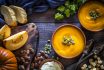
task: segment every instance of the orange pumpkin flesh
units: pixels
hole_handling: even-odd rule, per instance
[[[98,1],[90,1],[86,2],[84,5],[83,4],[79,10],[78,15],[79,20],[82,26],[88,30],[93,31],[99,31],[103,29],[104,29],[104,4]],[[100,17],[96,18],[95,20],[91,18],[92,17],[88,14],[92,11],[97,11],[95,12],[99,13]]]
[[[1,47],[0,48],[0,70],[18,70],[17,65],[17,61],[15,56],[12,52]]]

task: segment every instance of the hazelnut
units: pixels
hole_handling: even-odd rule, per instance
[[[40,51],[41,55],[44,55],[46,53],[44,51]]]
[[[24,58],[26,60],[30,60],[30,56],[25,55]]]
[[[35,64],[33,62],[31,65],[31,68],[34,68],[35,66]]]
[[[18,57],[16,57],[17,61],[20,62],[20,58]]]
[[[24,64],[27,65],[30,63],[26,61]]]
[[[25,70],[25,69],[24,65],[19,65],[19,69],[21,70]]]
[[[37,57],[40,57],[41,55],[41,53],[39,53],[38,52]]]
[[[48,58],[50,57],[46,54],[44,54],[43,57],[47,59]]]
[[[24,64],[25,60],[23,57],[20,57],[21,60]]]
[[[34,49],[33,48],[29,48],[31,54],[34,54]]]
[[[35,63],[35,67],[38,67],[38,63]]]
[[[26,54],[28,55],[30,52],[30,50],[25,50],[27,51]]]

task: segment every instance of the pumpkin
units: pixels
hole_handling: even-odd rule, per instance
[[[89,1],[87,2],[81,6],[78,13],[78,17],[80,22],[82,26],[88,30],[93,31],[99,31],[104,29],[104,4],[98,1]]]
[[[18,70],[17,65],[17,61],[15,55],[10,51],[1,47],[0,48],[0,70]]]
[[[73,25],[66,24],[64,25],[63,25],[56,30],[53,34],[52,38],[52,42],[53,48],[58,55],[64,58],[69,58],[67,59],[72,58],[76,57],[82,53],[85,47],[86,41],[86,39],[84,33],[77,27]]]
[[[22,31],[20,32],[15,34],[3,40],[3,43],[6,48],[7,49],[12,50],[16,50],[20,48],[27,42],[28,38],[28,32],[24,31]]]
[[[11,29],[8,25],[4,25],[0,30],[0,40],[2,40],[9,37],[11,33]]]

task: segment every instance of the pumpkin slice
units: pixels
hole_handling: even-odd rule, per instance
[[[16,50],[20,48],[27,42],[28,38],[28,33],[25,31],[21,31],[23,32],[20,32],[9,37],[3,40],[3,43],[6,48],[10,50]]]
[[[13,10],[7,6],[2,5],[0,9],[2,15],[3,15],[5,20],[8,25],[13,26],[17,26],[15,14]]]
[[[0,40],[2,40],[10,36],[11,32],[11,28],[7,25],[4,25],[0,30]]]
[[[22,24],[25,24],[27,21],[27,16],[26,12],[23,8],[11,5],[10,8],[12,8],[14,11],[16,15],[17,21]]]

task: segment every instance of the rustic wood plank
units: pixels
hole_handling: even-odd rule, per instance
[[[21,53],[21,51],[26,50],[30,48],[34,49],[34,53],[32,55],[29,51],[29,55],[27,56],[30,56],[30,60],[28,64],[26,65],[21,61],[23,60],[18,60],[18,66],[23,65],[25,65],[25,70],[30,70],[30,65],[32,60],[36,53],[38,41],[38,32],[37,27],[34,23],[31,23],[21,26],[16,27],[12,29],[12,35],[21,31],[25,31],[24,30],[28,32],[29,38],[27,42],[24,46],[17,50],[13,51],[17,58],[19,58],[19,59],[25,55]],[[18,69],[21,70],[23,69]],[[25,61],[26,63],[26,60]]]

